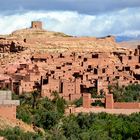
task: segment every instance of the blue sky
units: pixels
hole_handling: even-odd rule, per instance
[[[30,27],[30,22],[33,20],[41,20],[44,24],[44,28],[48,30],[57,31],[76,36],[96,36],[117,35],[136,36],[140,35],[140,0],[5,0],[1,2],[0,9],[0,34],[6,34],[11,32],[17,29],[23,28]]]

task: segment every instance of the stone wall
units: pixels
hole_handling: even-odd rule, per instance
[[[113,95],[111,94],[107,94],[105,98],[105,108],[108,109],[140,109],[140,103],[138,102],[114,102]],[[98,98],[100,99],[96,98],[91,98],[91,94],[85,93],[83,95],[83,108],[88,108],[86,109],[90,108],[89,109],[91,108],[91,103],[92,103],[96,100],[101,100],[99,101],[103,102],[103,98]]]
[[[136,102],[115,102],[114,104],[114,108],[117,109],[140,109],[140,103]]]

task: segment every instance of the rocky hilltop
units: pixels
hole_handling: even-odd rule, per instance
[[[43,29],[40,25],[36,27],[33,24],[31,28],[23,29],[15,31],[8,35],[2,36],[1,34],[0,39],[0,52],[1,64],[4,64],[13,62],[20,63],[20,61],[24,60],[24,58],[28,59],[32,55],[36,53],[40,53],[53,52],[55,53],[60,52],[116,52],[114,51],[121,52],[126,51],[127,49],[120,47],[120,45],[116,43],[115,39],[116,38],[112,36],[102,37],[104,38],[88,37],[76,37],[67,35],[63,33],[47,31]]]
[[[48,51],[56,51],[54,52],[61,51],[81,51],[85,52],[86,51],[107,51],[121,50],[121,49],[117,43],[116,44],[115,39],[113,36],[109,36],[101,38],[89,37],[75,37],[67,35],[63,33],[56,32],[52,32],[41,29],[37,29],[29,28],[30,29],[25,29],[16,31],[9,35],[8,37],[12,38],[11,37],[20,42],[24,42],[24,45],[29,48],[31,48],[37,51],[41,50]]]

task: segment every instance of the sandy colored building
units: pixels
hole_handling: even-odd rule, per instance
[[[12,92],[10,91],[5,91],[1,90],[0,93],[0,116],[2,116],[3,117],[11,120],[15,120],[16,118],[16,107],[20,104],[19,101],[20,100],[12,100]]]

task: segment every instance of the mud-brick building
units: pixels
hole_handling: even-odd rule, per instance
[[[31,64],[20,64],[15,73],[15,74],[12,75],[12,83],[13,91],[18,94],[29,93],[33,92],[32,91],[36,89],[40,89],[41,76],[41,72],[40,74],[39,69],[37,65]]]
[[[11,91],[7,91],[1,90],[0,93],[0,116],[1,116],[8,119],[12,120],[16,119],[16,107],[20,104],[19,100],[12,100],[12,92]]]
[[[61,96],[62,96],[67,100],[73,100],[78,98],[82,96],[83,93],[90,93],[94,90],[95,92],[96,90],[98,94],[103,94],[101,93],[107,94],[108,92],[108,86],[114,84],[118,82],[120,86],[125,86],[129,84],[136,83],[140,83],[140,49],[139,45],[136,49],[128,52],[92,52],[78,53],[74,52],[64,53],[59,53],[39,54],[35,55],[31,58],[32,62],[36,64],[37,65],[44,66],[46,71],[46,75],[42,80],[41,88],[42,96],[46,96],[50,97],[52,92],[55,91],[59,92]]]
[[[40,21],[32,21],[31,24],[31,28],[34,29],[42,29],[42,22]]]
[[[18,94],[26,93],[27,92],[31,92],[35,89],[40,89],[42,97],[47,96],[51,98],[51,93],[56,90],[60,95],[67,100],[74,100],[81,97],[85,93],[91,93],[95,91],[99,94],[108,94],[108,86],[114,84],[118,82],[120,86],[126,86],[133,83],[140,83],[140,45],[136,49],[129,51],[117,52],[119,51],[107,52],[69,52],[59,53],[61,52],[53,53],[44,53],[36,54],[31,57],[31,63],[27,64],[20,64],[12,74],[6,70],[6,74],[11,76],[11,80],[6,79],[0,82],[0,86],[3,86],[9,84],[8,86]]]

